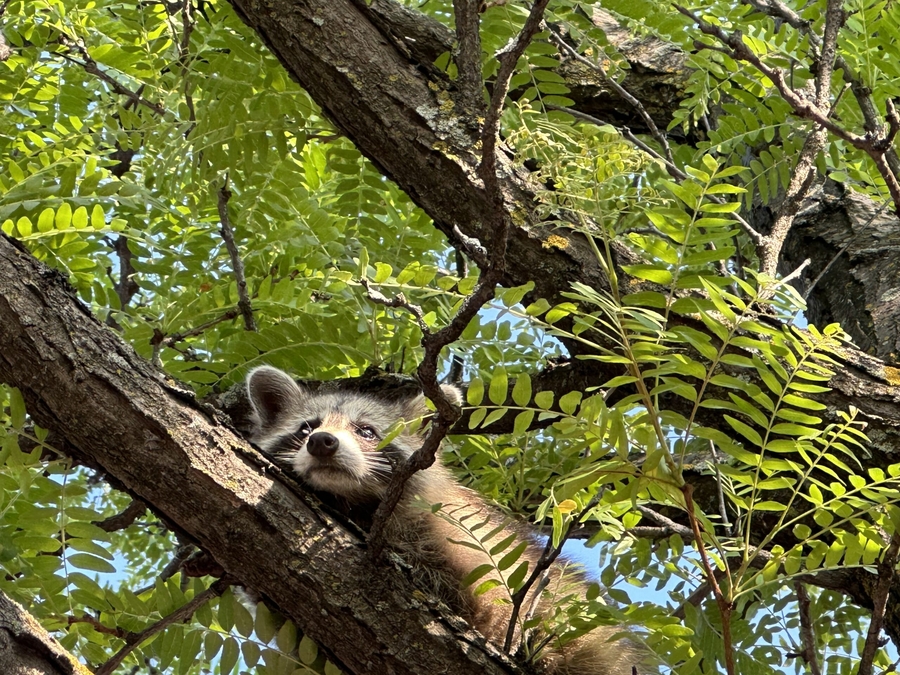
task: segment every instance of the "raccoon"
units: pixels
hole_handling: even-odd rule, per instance
[[[399,421],[422,420],[429,414],[422,396],[398,398],[346,392],[312,392],[300,386],[287,373],[265,365],[251,371],[245,381],[253,419],[252,440],[265,452],[288,465],[303,481],[365,528],[385,492],[395,466],[421,446],[424,436],[410,426],[381,449],[377,449],[386,430]],[[522,557],[536,563],[542,551],[524,525],[512,523],[475,492],[460,485],[438,459],[433,466],[412,476],[386,530],[386,544],[416,571],[417,582],[465,619],[491,641],[503,646],[511,616],[510,604],[496,601],[507,596],[503,583],[477,597],[472,588],[462,588],[461,580],[478,566],[489,562],[488,555],[454,542],[463,538],[458,522],[482,523],[481,532],[494,532],[488,543],[501,541],[513,533],[529,543]],[[563,645],[555,643],[551,636],[531,635],[527,639],[548,642],[538,658],[542,669],[555,675],[631,675],[643,659],[629,639],[618,639],[623,629],[611,626],[598,628]],[[557,561],[549,570],[549,585],[575,584],[582,595],[588,590],[586,582]],[[543,617],[552,609],[551,601],[534,589],[522,608]],[[444,392],[456,403],[462,402],[458,388],[445,385]],[[440,503],[439,513],[430,507]],[[502,574],[512,573],[515,564]]]

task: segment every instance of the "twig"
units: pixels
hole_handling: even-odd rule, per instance
[[[66,60],[80,66],[88,73],[97,77],[108,84],[114,93],[125,96],[132,102],[147,107],[160,116],[164,116],[168,113],[162,105],[149,101],[139,94],[127,88],[106,72],[100,69],[98,64],[88,53],[82,44],[76,39],[71,38],[67,35],[61,34],[58,41],[70,50],[78,53],[82,60],[76,59],[65,53],[59,54]]]
[[[238,307],[243,317],[246,330],[256,332],[257,328],[244,274],[244,267],[237,247],[235,243],[228,213],[228,203],[232,194],[228,189],[228,178],[226,174],[224,183],[218,192],[218,209],[221,227],[220,231],[231,259],[233,271],[237,282],[238,302]]]
[[[454,17],[456,30],[457,46],[455,59],[457,67],[457,83],[463,99],[473,114],[480,113],[484,107],[482,95],[483,83],[481,64],[481,44],[480,33],[479,0],[454,0]]]
[[[713,589],[709,581],[703,581],[684,601],[673,613],[672,616],[681,620],[686,619],[686,606],[690,605],[698,608]],[[717,582],[724,577],[724,571],[716,569],[715,572]]]
[[[438,383],[437,363],[442,349],[458,339],[464,329],[483,306],[493,298],[496,285],[502,280],[506,265],[506,251],[510,225],[497,175],[497,153],[496,149],[501,113],[515,65],[541,24],[544,10],[550,0],[536,0],[524,25],[517,37],[498,53],[500,64],[482,134],[482,157],[478,169],[491,207],[490,220],[493,230],[490,240],[490,257],[479,262],[477,252],[472,255],[482,272],[471,294],[463,299],[456,314],[447,326],[435,332],[423,333],[422,344],[425,353],[417,369],[417,376],[425,395],[434,403],[437,412],[421,447],[394,471],[384,496],[374,516],[368,540],[370,559],[378,559],[384,546],[384,532],[387,522],[400,500],[405,484],[413,474],[432,465],[441,442],[461,414],[461,410],[445,394]],[[464,246],[468,238],[460,238]]]
[[[216,581],[207,589],[193,598],[181,607],[139,633],[129,635],[126,639],[124,647],[95,671],[95,675],[111,675],[130,653],[144,641],[172,624],[185,621],[191,617],[198,608],[213,598],[220,595],[232,584],[231,580],[223,578]]]
[[[811,264],[811,258],[806,258],[792,272],[785,276],[780,280],[780,286],[794,280],[800,276],[805,268]]]
[[[95,521],[92,523],[107,532],[123,530],[133,524],[135,520],[146,512],[147,507],[140,499],[132,499],[131,503],[120,513],[100,521]]]
[[[430,333],[430,329],[424,321],[424,315],[423,310],[419,306],[412,303],[407,300],[404,293],[400,292],[396,294],[393,298],[389,298],[380,292],[374,289],[370,285],[369,280],[364,277],[359,280],[366,291],[368,298],[377,304],[392,308],[403,308],[410,312],[414,317],[423,335]]]
[[[795,581],[794,585],[798,603],[800,623],[800,633],[803,650],[801,656],[809,667],[811,675],[821,675],[821,670],[818,662],[814,627],[810,614],[810,599],[805,584],[800,581]]]
[[[157,576],[157,580],[162,581],[166,581],[181,569],[184,564],[194,553],[196,549],[192,544],[180,544],[175,550],[172,558],[160,572]],[[140,595],[151,590],[155,587],[155,582],[143,588],[134,591],[135,595]]]
[[[891,587],[895,574],[900,546],[900,532],[895,532],[891,538],[890,543],[877,567],[878,571],[878,578],[873,595],[873,605],[872,616],[868,630],[858,670],[858,675],[873,675],[873,663],[879,644],[879,640]]]
[[[497,53],[500,64],[494,83],[490,104],[487,112],[481,137],[483,152],[479,171],[488,194],[495,202],[495,218],[505,219],[502,214],[502,193],[496,173],[496,147],[499,131],[501,114],[512,76],[517,62],[538,30],[543,20],[543,13],[550,0],[536,0],[519,34]],[[504,226],[499,233],[495,233],[504,243],[509,229]],[[491,242],[494,251],[505,246],[497,246],[498,242]]]
[[[210,328],[218,324],[235,318],[241,314],[240,308],[235,307],[226,311],[222,315],[188,330],[166,336],[161,342],[166,346],[172,346],[188,338],[201,334]]]
[[[521,607],[533,586],[545,573],[561,553],[564,546],[573,531],[597,504],[602,496],[604,490],[599,490],[576,517],[572,519],[570,526],[562,535],[557,545],[553,547],[553,536],[549,536],[541,554],[525,583],[512,595],[512,606],[507,631],[504,642],[504,651],[510,653],[512,642],[518,622],[518,618]],[[540,592],[536,588],[536,593]]]
[[[597,61],[592,61],[581,54],[567,43],[556,31],[551,28],[549,30],[552,40],[569,55],[595,72],[622,98],[636,111],[643,120],[652,135],[663,148],[667,163],[674,165],[674,160],[672,152],[665,134],[661,132],[641,102],[609,75],[599,62],[599,55]]]
[[[685,499],[686,509],[694,536],[694,542],[697,547],[706,575],[706,579],[712,589],[721,615],[725,664],[728,675],[736,675],[734,659],[733,641],[731,631],[731,616],[733,605],[724,595],[718,583],[718,579],[709,559],[702,537],[699,521],[696,516],[692,494],[694,486],[686,482],[681,489]]]
[[[730,34],[720,27],[704,21],[695,13],[675,3],[676,10],[694,21],[703,33],[712,36],[730,48],[729,56],[734,59],[748,62],[772,81],[782,98],[789,103],[797,116],[810,120],[831,132],[836,136],[869,155],[876,165],[890,192],[896,211],[900,215],[900,182],[883,155],[890,149],[886,136],[882,130],[868,132],[864,135],[855,134],[842,127],[831,119],[829,111],[824,110],[813,101],[809,100],[789,86],[781,69],[768,66],[744,43],[741,33],[737,31]]]
[[[464,367],[464,362],[461,354],[455,353],[452,357],[447,379],[448,383],[457,384],[462,380]],[[466,278],[468,274],[468,266],[464,255],[458,248],[455,252],[456,276],[460,279]]]
[[[486,268],[490,264],[487,251],[486,249],[477,238],[468,236],[463,233],[457,225],[453,225],[453,231],[464,251],[480,268]]]
[[[184,83],[184,89],[185,103],[188,109],[190,123],[183,134],[186,139],[196,126],[196,116],[194,103],[191,91],[189,64],[190,53],[189,49],[190,39],[195,26],[192,15],[192,0],[183,0],[181,8],[182,18],[182,34],[178,49],[179,54],[178,61],[181,67],[181,76]]]
[[[97,632],[117,637],[122,639],[126,639],[134,634],[119,627],[113,628],[105,626],[97,619],[85,613],[81,617],[71,616],[66,617],[67,625],[71,626],[78,623],[89,623]]]

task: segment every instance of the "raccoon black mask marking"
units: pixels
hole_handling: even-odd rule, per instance
[[[429,414],[422,396],[395,401],[355,392],[312,392],[298,385],[287,373],[265,365],[248,374],[247,390],[253,413],[253,441],[264,451],[290,466],[301,479],[315,489],[329,493],[364,510],[377,505],[389,481],[394,465],[410,456],[424,442],[420,426],[414,423]],[[463,538],[459,527],[426,507],[438,503],[458,521],[487,522],[485,532],[495,531],[488,543],[499,542],[513,534],[530,543],[522,557],[534,564],[542,554],[529,529],[511,522],[477,493],[461,486],[438,460],[432,467],[414,474],[406,485],[403,498],[389,522],[385,533],[388,545],[411,565],[420,586],[424,586],[491,640],[502,645],[510,619],[510,606],[499,602],[507,591],[499,586],[477,597],[471,588],[462,588],[461,580],[479,565],[492,563],[485,553],[452,542]],[[556,675],[632,675],[632,667],[643,660],[630,641],[614,639],[622,630],[616,627],[600,627],[564,645],[548,645],[539,659],[546,672]],[[587,583],[558,563],[549,569],[549,584],[563,582],[587,592]],[[536,615],[550,614],[553,602],[532,591],[524,606],[534,606]],[[412,423],[383,448],[377,449],[386,432],[400,420]],[[515,566],[493,574],[502,585]],[[458,404],[462,395],[454,386],[444,390]]]
[[[247,380],[247,389],[253,412],[254,433],[252,439],[264,451],[287,464],[311,487],[343,497],[352,503],[380,499],[390,478],[393,466],[409,457],[422,443],[421,435],[406,429],[385,447],[377,449],[387,431],[399,420],[410,421],[413,427],[428,414],[423,396],[392,402],[353,392],[314,393],[301,388],[289,375],[275,368],[264,366],[251,371]],[[462,396],[455,387],[446,387],[445,391],[458,403]]]

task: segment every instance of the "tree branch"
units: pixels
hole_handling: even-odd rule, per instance
[[[878,578],[873,597],[874,607],[864,646],[858,671],[858,675],[873,675],[873,661],[879,647],[881,630],[884,622],[888,599],[894,581],[898,558],[900,554],[900,532],[895,532],[891,538],[890,543],[878,565]]]
[[[233,583],[227,579],[219,579],[204,591],[196,595],[189,601],[182,606],[145,629],[139,633],[128,635],[125,639],[126,644],[118,652],[95,671],[95,675],[111,675],[131,652],[135,650],[143,642],[172,624],[186,621],[192,617],[194,612],[213,598],[222,594]]]
[[[251,301],[248,293],[243,264],[235,242],[228,212],[228,203],[230,199],[231,193],[228,189],[228,180],[227,175],[223,186],[219,189],[217,205],[220,218],[221,232],[232,263],[232,268],[237,282],[238,302],[238,308],[244,320],[245,330],[255,332],[257,328],[253,313]]]
[[[90,671],[68,652],[19,604],[0,591],[0,673],[16,675],[91,675]]]
[[[479,0],[453,0],[457,47],[455,60],[457,65],[457,82],[463,101],[473,114],[481,113],[484,107],[482,97],[483,83],[481,65],[481,42],[480,33]]]
[[[463,299],[457,312],[449,324],[438,331],[423,333],[422,344],[425,353],[417,369],[417,375],[424,393],[435,405],[437,411],[421,447],[393,472],[384,497],[374,516],[368,540],[370,556],[376,560],[383,550],[385,526],[401,497],[405,483],[416,472],[430,467],[434,462],[436,453],[443,439],[461,415],[460,408],[450,400],[440,387],[437,376],[437,363],[443,348],[457,340],[469,323],[483,306],[493,298],[495,289],[505,274],[508,239],[511,225],[500,180],[497,174],[497,145],[501,112],[516,63],[537,31],[549,0],[536,0],[521,31],[499,54],[500,66],[495,82],[481,137],[482,157],[478,170],[491,206],[492,230],[490,236],[488,266],[484,268],[472,293]]]
[[[816,641],[814,626],[810,614],[810,599],[804,583],[800,581],[795,581],[794,586],[797,598],[800,622],[800,633],[803,650],[801,656],[809,667],[811,675],[821,675],[821,670],[818,661]]]
[[[123,530],[133,524],[135,520],[146,512],[147,506],[138,499],[133,499],[127,508],[120,513],[100,521],[95,521],[92,523],[107,532]]]

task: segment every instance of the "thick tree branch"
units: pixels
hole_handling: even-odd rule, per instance
[[[91,675],[91,672],[69,653],[20,605],[0,591],[0,671],[5,675]]]
[[[454,0],[454,14],[456,29],[457,48],[456,59],[458,76],[457,82],[468,109],[474,113],[480,112],[483,108],[482,92],[483,84],[481,65],[481,54],[480,23],[479,10],[480,0]]]

